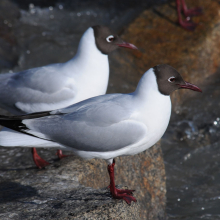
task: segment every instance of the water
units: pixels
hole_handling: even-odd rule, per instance
[[[202,86],[203,94],[197,94],[191,99],[186,101],[179,110],[177,115],[175,112],[172,117],[171,122],[165,135],[162,140],[162,145],[166,169],[167,183],[167,211],[169,219],[182,220],[188,220],[205,219],[209,220],[220,219],[220,189],[219,185],[220,177],[219,167],[220,163],[220,107],[219,103],[220,91],[220,70],[216,74],[206,79],[204,85]]]

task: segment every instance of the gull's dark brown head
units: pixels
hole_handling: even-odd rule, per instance
[[[112,32],[109,28],[104,26],[97,25],[92,27],[94,31],[96,45],[99,50],[104,54],[106,54],[106,55],[115,50],[119,47],[123,47],[133,49],[137,49],[137,47],[132,44],[125,42],[117,35]]]
[[[183,79],[177,70],[170,66],[165,64],[160,64],[162,65],[158,65],[153,68],[156,76],[159,92],[164,95],[169,95],[174,91],[178,89],[188,89],[193,90],[198,92],[202,92],[202,90],[195,85],[194,85],[183,80]]]

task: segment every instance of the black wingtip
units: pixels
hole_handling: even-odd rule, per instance
[[[1,125],[8,128],[19,132],[23,132],[28,129],[25,124],[22,123],[23,120],[28,119],[40,118],[43,117],[48,116],[50,115],[50,111],[46,111],[48,112],[41,112],[28,114],[24,115],[16,116],[8,116],[0,115],[0,125]]]
[[[51,115],[50,112],[52,111],[46,111],[44,112],[40,112],[27,114],[16,116],[8,116],[0,115],[0,120],[19,120],[30,119],[39,118]]]

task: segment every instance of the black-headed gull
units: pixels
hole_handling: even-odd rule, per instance
[[[16,115],[20,115],[26,113],[30,113],[44,111],[48,111],[56,109],[63,108],[83,100],[96,96],[105,94],[107,89],[109,74],[109,69],[108,54],[119,47],[123,47],[133,49],[137,49],[134,45],[124,42],[121,38],[106,27],[97,25],[87,29],[80,41],[77,53],[72,59],[65,63],[54,64],[36,68],[30,69],[16,73],[0,74],[0,107]],[[41,168],[49,164],[38,155],[36,149],[33,147],[32,152],[34,161],[37,167]],[[58,150],[57,153],[60,158],[64,157],[61,150]]]
[[[108,170],[110,178],[110,190],[113,198],[120,199],[124,199],[128,204],[136,200],[132,195],[133,190],[120,190],[115,187],[114,176],[114,158],[119,156],[132,155],[139,153],[149,148],[157,142],[163,135],[169,123],[171,111],[171,104],[170,95],[173,91],[183,88],[201,92],[198,87],[183,80],[181,76],[175,69],[168,65],[163,64],[150,69],[143,75],[135,91],[129,94],[109,94],[91,98],[62,109],[20,116],[0,116],[0,124],[9,129],[0,132],[0,145],[7,147],[16,146],[31,147],[55,147],[72,151],[77,155],[86,159],[96,158],[108,160]]]

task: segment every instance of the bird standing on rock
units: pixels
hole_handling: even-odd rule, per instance
[[[119,36],[112,33],[109,28],[97,25],[89,28],[83,35],[80,41],[77,53],[72,59],[65,63],[59,63],[31,69],[16,73],[0,74],[0,107],[7,110],[13,114],[20,115],[27,113],[46,111],[50,111],[56,109],[63,108],[83,100],[96,96],[105,94],[107,89],[109,76],[109,69],[108,54],[119,47],[123,47],[133,49],[137,49],[134,45],[124,42]],[[49,164],[38,155],[36,149],[33,147],[32,152],[34,161],[37,167],[41,168]],[[61,158],[66,156],[59,149],[56,154]]]
[[[198,87],[183,80],[181,76],[175,69],[168,65],[163,64],[150,69],[143,75],[135,91],[129,94],[111,94],[94,97],[62,109],[19,116],[0,116],[0,124],[9,129],[0,132],[0,145],[7,147],[16,146],[31,147],[55,147],[69,150],[81,157],[87,159],[95,158],[104,159],[108,162],[108,171],[110,179],[110,191],[113,198],[118,199],[123,199],[129,204],[136,201],[132,194],[133,190],[128,190],[116,189],[115,184],[114,175],[115,157],[129,155],[134,155],[146,150],[155,144],[163,135],[169,123],[171,112],[171,105],[170,94],[174,91],[180,89],[189,89],[200,92],[201,91]]]

